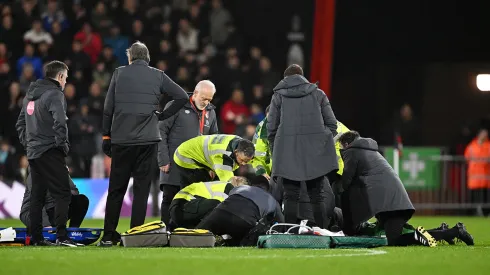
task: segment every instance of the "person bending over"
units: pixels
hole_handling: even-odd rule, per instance
[[[407,221],[411,218],[415,211],[410,199],[400,179],[386,160],[378,151],[378,144],[374,139],[360,137],[359,133],[355,131],[350,131],[343,134],[339,139],[342,147],[341,154],[344,164],[342,179],[334,184],[334,191],[341,194],[341,200],[343,216],[343,232],[347,235],[357,235],[362,234],[360,230],[363,224],[373,217],[377,218],[380,227],[384,228],[389,246],[402,246],[420,244],[431,247],[436,246],[438,240],[451,240],[458,238],[468,245],[473,245],[473,238],[466,230],[465,226],[461,223],[450,229],[442,228],[427,231],[420,226],[415,229],[415,234],[410,233],[402,234],[403,228],[407,226]]]
[[[209,230],[216,235],[231,235],[230,245],[235,246],[239,245],[243,238],[247,236],[252,229],[262,220],[266,219],[272,223],[277,222],[281,223],[284,222],[284,217],[278,203],[269,192],[269,184],[267,179],[262,176],[256,176],[249,185],[244,185],[234,188],[226,199],[220,204],[206,217],[196,227],[196,228]]]
[[[191,184],[178,192],[173,199],[170,205],[170,214],[171,220],[169,227],[173,229],[178,227],[193,228],[208,214],[219,204],[225,200],[232,189],[239,186],[247,184],[247,179],[243,177],[233,177],[228,181],[200,182]]]

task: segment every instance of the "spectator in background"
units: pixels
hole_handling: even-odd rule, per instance
[[[38,44],[38,52],[40,57],[43,64],[48,62],[54,60],[54,56],[51,55],[49,51],[50,49],[48,44],[44,42],[40,42],[42,43]]]
[[[111,16],[107,13],[107,9],[106,6],[103,1],[99,1],[92,12],[91,17],[91,22],[94,27],[98,30],[103,37],[107,36],[109,33],[111,28],[112,20]]]
[[[21,4],[21,9],[17,11],[13,12],[15,13],[16,24],[16,28],[22,33],[26,32],[31,26],[34,21],[38,18],[39,14],[39,10],[37,1],[28,1],[24,0]]]
[[[180,52],[194,52],[198,50],[199,43],[198,38],[198,31],[193,28],[189,23],[190,22],[186,19],[181,19],[179,23],[179,30],[177,34],[177,43],[179,47]]]
[[[71,38],[67,33],[65,30],[64,32],[60,23],[55,21],[50,25],[52,26],[51,31],[52,36],[54,41],[52,45],[51,44],[51,48],[53,55],[56,59],[63,60],[67,57],[68,52],[71,50],[67,49],[67,48],[71,43]]]
[[[222,7],[222,3],[221,0],[212,0],[212,9],[209,16],[210,26],[210,34],[212,43],[219,47],[225,43],[227,39],[229,34],[227,30],[226,24],[232,20],[230,13],[226,9]]]
[[[99,62],[103,62],[105,65],[105,70],[110,72],[111,71],[115,70],[119,65],[119,63],[114,53],[113,49],[109,46],[105,46],[103,49],[102,53],[99,58]],[[127,64],[127,59],[126,62]]]
[[[227,66],[224,71],[223,73],[224,75],[223,80],[226,84],[224,85],[225,91],[228,94],[235,88],[240,86],[244,78],[240,66],[240,62],[239,58],[235,55],[234,55],[230,57],[229,57],[227,62]]]
[[[102,116],[104,105],[105,97],[102,95],[100,85],[95,82],[91,84],[90,89],[90,94],[88,98],[88,102],[87,103],[91,114],[93,114],[96,118],[98,124],[97,127],[102,121]]]
[[[18,149],[18,144],[17,132],[15,128],[15,124],[21,109],[21,101],[22,97],[19,82],[12,82],[9,88],[8,95],[9,95],[7,113],[5,117],[2,117],[2,121],[6,124],[4,131],[5,139],[10,139],[12,144]]]
[[[71,135],[72,153],[72,158],[75,166],[80,173],[80,177],[89,178],[91,177],[90,168],[91,170],[92,157],[97,153],[96,146],[95,133],[97,132],[99,123],[95,120],[99,119],[89,113],[89,106],[83,103],[80,108],[80,112],[70,120],[69,129]]]
[[[168,40],[161,40],[160,43],[159,51],[156,55],[156,60],[165,60],[167,64],[171,69],[177,64],[175,54],[172,50],[172,46]]]
[[[63,10],[58,8],[58,1],[56,0],[48,0],[47,7],[46,9],[41,16],[41,17],[43,21],[43,26],[46,31],[51,32],[52,28],[52,24],[55,22],[59,22],[63,30],[67,29],[69,25],[69,23],[65,15]]]
[[[90,58],[86,53],[82,51],[83,46],[81,41],[77,40],[74,40],[72,44],[72,49],[71,53],[69,53],[65,62],[70,68],[72,70],[80,70],[85,72],[89,70],[90,70]]]
[[[1,140],[0,141],[0,180],[14,180],[16,177],[15,171],[16,173],[18,166],[18,159],[16,159],[15,155],[8,141],[8,140],[3,139]]]
[[[71,33],[74,33],[81,29],[84,23],[88,21],[88,18],[86,9],[77,0],[72,6],[72,12],[74,16],[74,17],[71,18],[72,23],[71,26]]]
[[[98,83],[102,90],[106,91],[109,85],[109,83],[111,79],[111,75],[105,68],[105,63],[101,61],[98,61],[95,66],[95,70],[93,71],[92,78],[94,82]]]
[[[50,45],[54,42],[53,41],[51,34],[47,32],[42,28],[42,24],[40,20],[35,20],[32,24],[32,28],[24,34],[24,41],[27,43],[37,44],[43,42],[44,42]]]
[[[279,80],[280,78],[279,74],[271,68],[271,63],[268,57],[261,57],[260,62],[260,83],[262,84],[264,93],[267,97],[271,97],[275,86]]]
[[[261,106],[260,106],[256,104],[252,104],[250,108],[251,114],[251,121],[252,123],[257,125],[259,123],[265,118],[265,114]]]
[[[29,43],[25,45],[24,50],[24,56],[21,57],[17,62],[17,69],[18,77],[21,77],[22,74],[24,69],[24,65],[28,63],[32,64],[31,65],[34,69],[35,75],[38,79],[42,77],[42,61],[39,57],[35,56],[34,55],[34,49],[33,45]]]
[[[221,118],[223,126],[222,129],[224,134],[234,134],[236,129],[237,124],[240,124],[244,119],[249,117],[250,113],[248,107],[243,103],[244,96],[242,90],[237,88],[233,92],[231,98],[225,102],[221,110]]]
[[[20,32],[20,35],[18,30],[14,29],[12,16],[8,15],[2,17],[2,24],[0,28],[0,41],[4,42],[12,49],[13,53],[17,53],[19,49],[21,50],[23,47],[21,36],[22,36]]]
[[[117,19],[118,19],[118,24],[121,28],[121,31],[123,35],[130,35],[131,33],[132,27],[132,23],[141,16],[138,10],[138,1],[134,0],[124,0],[122,12],[119,15]]]
[[[0,65],[5,64],[3,63],[8,63],[9,59],[7,48],[7,45],[4,43],[0,42]]]
[[[209,35],[209,25],[207,21],[203,16],[201,12],[199,3],[195,3],[191,5],[188,16],[190,24],[196,28],[199,28],[199,36],[198,40],[201,41],[206,37]]]
[[[68,118],[70,118],[75,114],[77,113],[77,101],[75,97],[76,95],[76,90],[74,85],[70,83],[66,84],[64,92],[66,101],[67,103],[66,111]]]
[[[102,50],[102,39],[98,33],[92,31],[92,27],[87,21],[83,26],[81,30],[75,35],[74,39],[82,42],[82,50],[90,57],[91,64],[95,64],[99,55]]]
[[[129,42],[128,37],[120,35],[120,29],[117,25],[113,25],[110,30],[110,36],[104,38],[104,43],[109,46],[113,49],[113,52],[117,59],[118,63],[122,65],[126,65],[127,63],[127,57],[125,52],[126,50],[129,46]]]
[[[22,73],[19,79],[21,93],[24,95],[26,94],[29,87],[32,82],[36,81],[37,78],[34,74],[34,67],[29,63],[25,63],[23,67]]]
[[[12,83],[13,79],[12,73],[10,71],[10,65],[7,63],[3,63],[0,67],[0,113],[1,117],[4,117],[7,110],[8,105],[9,101],[9,94],[6,92],[11,83]],[[0,136],[1,134],[1,127],[0,129]]]
[[[174,36],[172,32],[172,26],[170,22],[168,21],[166,21],[160,25],[160,32],[158,36],[160,39],[170,41],[174,41]]]
[[[419,134],[418,130],[419,124],[417,120],[414,116],[411,106],[408,104],[404,104],[401,108],[399,114],[394,118],[392,127],[396,139],[401,138],[401,142],[406,146],[414,146],[419,145]]]
[[[471,193],[471,203],[484,204],[490,202],[490,142],[488,136],[488,130],[484,129],[481,129],[476,137],[467,147],[464,155],[468,162],[467,183]],[[480,205],[477,209],[477,214],[482,215],[487,215],[490,213],[489,209],[483,209]]]
[[[130,36],[130,40],[134,42],[139,41],[145,41],[143,42],[150,44],[148,45],[152,45],[151,40],[153,40],[152,38],[147,36],[145,32],[145,27],[143,21],[139,20],[135,20],[132,25],[132,35]]]
[[[175,82],[181,86],[186,92],[190,92],[193,85],[191,78],[190,80],[188,69],[187,71],[186,67],[179,67],[177,71],[177,73]]]
[[[89,95],[87,82],[84,79],[84,75],[83,71],[79,70],[78,70],[74,72],[73,76],[70,80],[70,84],[71,82],[75,87],[76,93],[76,97],[77,99],[81,99],[85,98]]]

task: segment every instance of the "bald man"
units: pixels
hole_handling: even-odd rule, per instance
[[[158,162],[160,169],[160,188],[163,192],[163,198],[161,206],[161,215],[162,221],[168,224],[170,219],[169,208],[173,198],[180,190],[180,178],[179,171],[175,166],[173,159],[174,153],[178,146],[190,139],[202,135],[210,135],[218,133],[217,118],[216,120],[215,106],[210,103],[212,100],[216,91],[215,85],[210,80],[202,80],[196,86],[192,95],[189,95],[190,99],[188,103],[178,112],[173,116],[166,120],[160,122],[159,127],[162,138],[162,140],[158,145]],[[165,108],[171,103],[170,101]]]

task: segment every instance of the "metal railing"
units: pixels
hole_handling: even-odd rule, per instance
[[[394,149],[384,151],[384,155],[399,175],[416,209],[435,214],[439,213],[450,214],[465,214],[472,215],[477,214],[481,215],[490,209],[490,188],[482,189],[470,189],[468,185],[468,161],[462,156],[457,156],[429,153],[431,152],[423,152],[428,148],[414,148],[405,152],[399,157]],[[481,162],[490,162],[490,160],[478,160]],[[437,149],[440,153],[443,150]],[[490,173],[486,176],[490,177]]]

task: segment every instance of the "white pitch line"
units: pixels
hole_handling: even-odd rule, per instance
[[[289,258],[317,258],[340,257],[344,257],[367,256],[372,256],[386,254],[387,252],[383,250],[357,249],[349,249],[348,252],[356,252],[354,253],[347,253],[329,254],[327,253],[323,254],[313,253],[315,254],[295,255],[274,254],[256,255],[242,255],[226,256],[213,254],[201,255],[186,255],[185,258],[206,259],[258,259]],[[172,258],[173,255],[177,258],[181,258],[183,256],[178,254],[174,254],[172,255],[165,255],[165,258]]]

